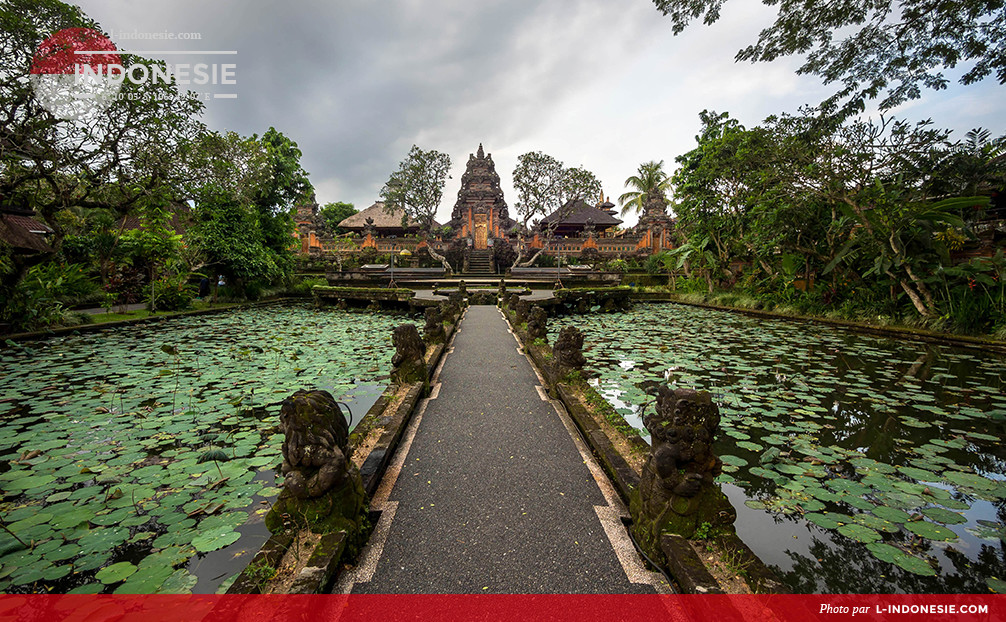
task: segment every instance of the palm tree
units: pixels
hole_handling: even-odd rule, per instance
[[[621,215],[625,215],[634,209],[637,213],[642,211],[644,202],[649,193],[656,192],[663,194],[671,188],[671,180],[663,168],[664,160],[645,162],[639,166],[637,174],[630,177],[625,181],[625,187],[633,189],[619,196],[619,204],[622,205]]]

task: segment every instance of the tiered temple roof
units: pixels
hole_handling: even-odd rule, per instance
[[[471,154],[461,181],[461,185],[450,223],[451,227],[462,237],[472,236],[477,222],[486,224],[488,238],[502,238],[516,223],[509,217],[508,210],[500,184],[500,178],[495,169],[491,154],[485,154],[481,142],[476,154]]]
[[[624,222],[614,216],[616,212],[614,204],[604,199],[602,194],[597,205],[591,205],[582,199],[569,201],[561,208],[553,212],[539,221],[538,226],[541,230],[554,225],[554,234],[558,236],[579,236],[588,225],[593,227],[599,234]]]

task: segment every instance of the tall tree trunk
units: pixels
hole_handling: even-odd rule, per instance
[[[903,266],[905,271],[924,299],[928,307],[935,313],[936,308],[936,304],[930,291],[923,281],[918,277],[915,274],[909,264],[905,263]]]
[[[426,238],[427,245],[427,249],[430,255],[433,259],[438,260],[447,272],[449,274],[453,273],[454,271],[445,257],[437,252],[430,240],[431,235]],[[340,272],[341,270],[341,261],[340,263]]]
[[[885,273],[894,280],[898,281],[899,285],[909,298],[920,315],[927,318],[932,318],[934,314],[931,309],[927,307],[924,301],[905,279],[898,279],[892,272],[888,271]]]

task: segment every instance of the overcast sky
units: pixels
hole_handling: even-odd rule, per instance
[[[146,55],[176,63],[236,63],[236,86],[211,86],[199,89],[212,94],[237,93],[237,99],[209,99],[204,119],[212,129],[260,135],[272,125],[298,143],[320,203],[348,200],[361,209],[370,205],[412,144],[448,153],[454,163],[437,218],[448,221],[468,156],[482,143],[495,160],[512,217],[516,200],[510,177],[520,154],[540,149],[571,166],[583,166],[595,173],[614,202],[626,180],[644,160],[663,160],[670,173],[675,157],[693,148],[700,110],[728,111],[749,127],[768,116],[822,101],[831,91],[815,77],[795,76],[796,59],[785,59],[769,64],[735,64],[733,56],[771,22],[772,10],[752,1],[727,3],[720,21],[711,28],[695,24],[678,37],[650,0],[209,0],[83,0],[76,3],[109,34],[120,50],[237,51],[237,55]],[[954,129],[956,139],[975,126],[989,128],[996,137],[1004,133],[1003,88],[989,79],[975,87],[953,87],[902,107],[897,115],[915,120],[931,117],[938,126]],[[199,40],[132,40],[143,33],[199,33]]]

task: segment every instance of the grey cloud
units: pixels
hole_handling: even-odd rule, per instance
[[[214,129],[260,134],[272,125],[298,142],[321,202],[345,200],[367,207],[413,143],[449,153],[455,164],[440,211],[441,218],[450,212],[465,160],[481,141],[494,154],[508,203],[515,203],[509,177],[518,154],[541,148],[571,165],[583,165],[597,173],[609,194],[618,196],[622,181],[644,160],[663,159],[671,166],[675,156],[692,148],[698,112],[704,108],[728,110],[750,126],[768,114],[820,99],[821,88],[814,78],[798,77],[776,65],[737,65],[730,62],[737,49],[754,39],[767,14],[761,5],[729,7],[715,28],[693,27],[677,38],[649,0],[420,0],[343,0],[329,3],[319,0],[171,0],[137,3],[126,0],[83,0],[79,5],[108,30],[201,31],[200,49],[238,49],[238,100],[209,101],[205,120]],[[925,113],[925,100],[911,112]],[[186,49],[195,42],[170,42]]]

